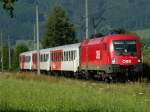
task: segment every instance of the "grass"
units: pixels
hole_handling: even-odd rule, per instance
[[[57,78],[48,76],[37,76],[31,73],[27,74],[13,74],[6,73],[8,74],[0,74],[0,112],[10,111],[13,112],[50,112],[149,112],[150,108],[150,85],[142,83],[142,84],[138,83],[118,84],[106,84],[98,82],[88,81],[82,81],[78,80],[68,79],[61,77]]]

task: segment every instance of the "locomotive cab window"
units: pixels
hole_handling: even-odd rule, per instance
[[[119,55],[135,55],[136,53],[136,41],[132,40],[115,40],[117,41],[113,41],[114,48],[114,52]]]

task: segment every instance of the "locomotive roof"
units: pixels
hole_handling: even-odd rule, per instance
[[[94,38],[85,40],[82,42],[82,45],[89,45],[98,44],[104,40],[110,39],[113,40],[126,40],[124,39],[130,40],[134,40],[138,39],[137,36],[130,34],[111,34],[107,35],[104,35],[106,36]]]

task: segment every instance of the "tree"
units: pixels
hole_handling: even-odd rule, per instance
[[[42,39],[42,45],[44,48],[48,47],[52,47],[61,45],[74,43],[78,41],[77,40],[75,37],[75,30],[74,26],[70,21],[64,10],[63,11],[61,7],[55,7],[53,11],[51,17],[50,15],[47,21],[46,28],[46,30],[44,36]]]
[[[13,10],[14,12],[13,3],[19,0],[0,0],[0,1],[2,4],[4,9],[8,11],[9,11],[11,17],[15,16],[14,15]]]
[[[24,44],[20,43],[18,44],[17,44],[14,50],[13,59],[13,67],[14,69],[18,69],[19,67],[19,57],[20,53],[28,51],[28,47]]]

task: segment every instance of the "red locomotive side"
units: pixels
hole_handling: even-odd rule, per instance
[[[104,52],[104,47],[103,42],[104,38],[96,38],[94,39],[86,40],[81,43],[80,50],[80,68],[84,69],[93,70],[98,70],[102,67],[100,66],[105,63],[107,59],[107,57],[106,56],[107,54],[108,53]],[[103,58],[104,56],[105,54],[105,59]]]
[[[140,44],[139,40],[136,36],[130,35],[112,34],[114,35],[108,35],[103,37],[86,40],[81,43],[80,52],[80,68],[83,70],[97,70],[102,71],[106,73],[110,73],[121,72],[125,70],[129,70],[137,72],[141,72],[142,70],[141,59],[141,55]]]

